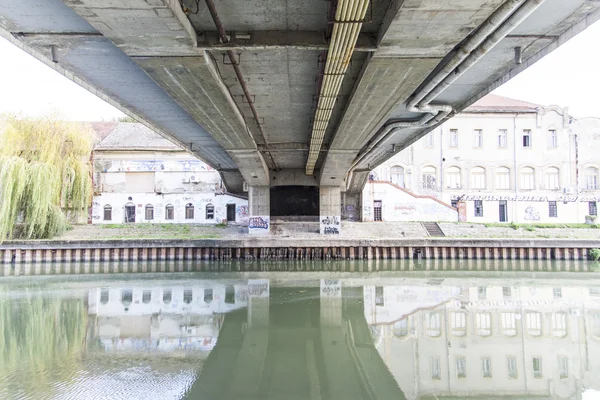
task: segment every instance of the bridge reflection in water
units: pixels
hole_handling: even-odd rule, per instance
[[[515,398],[585,399],[600,383],[600,280],[593,274],[538,273],[522,272],[490,274],[488,278],[466,274],[429,274],[420,276],[403,272],[364,274],[359,273],[229,273],[225,279],[211,279],[205,274],[149,274],[83,277],[79,276],[10,278],[0,282],[0,398],[214,399],[394,399]]]

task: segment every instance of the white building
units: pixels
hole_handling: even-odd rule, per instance
[[[133,223],[197,223],[214,224],[226,222],[231,223],[246,224],[248,220],[248,199],[224,192],[219,173],[174,144],[155,133],[141,124],[133,123],[119,123],[95,148],[93,154],[94,180],[94,194],[92,212],[92,222],[96,224]]]
[[[388,182],[420,196],[430,196],[456,207],[460,221],[479,222],[555,222],[585,222],[587,215],[597,215],[597,203],[600,199],[599,175],[600,165],[600,120],[594,119],[573,120],[568,114],[567,109],[554,106],[546,107],[489,94],[374,170],[363,192],[363,220],[371,220],[379,212],[382,220],[447,220],[445,215],[438,217],[418,207],[404,210],[402,219],[392,213],[402,194],[398,192],[386,193],[380,189],[382,182]]]

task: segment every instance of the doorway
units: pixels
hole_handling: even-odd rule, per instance
[[[134,204],[128,204],[126,205],[125,206],[125,223],[134,223],[135,221],[136,208]]]
[[[374,203],[374,221],[382,221],[382,201],[380,200],[375,200]]]
[[[236,205],[234,204],[227,204],[227,222],[235,222],[236,220]]]
[[[507,210],[507,201],[505,200],[501,200],[503,201],[499,201],[499,221],[502,222],[506,222],[508,221]]]

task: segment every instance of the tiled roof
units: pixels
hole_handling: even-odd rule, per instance
[[[95,148],[96,151],[109,150],[152,150],[175,151],[182,151],[183,149],[175,144],[156,133],[140,123],[126,123],[120,122]]]
[[[513,99],[492,94],[488,94],[467,108],[462,112],[531,112],[535,112],[538,108],[542,107],[541,105]]]
[[[95,134],[98,142],[103,140],[114,130],[119,123],[114,121],[110,122],[94,121],[90,121],[92,122],[87,122]]]

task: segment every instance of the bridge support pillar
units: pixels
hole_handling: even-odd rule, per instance
[[[321,186],[319,190],[320,202],[320,234],[339,234],[341,231],[341,191],[339,186]]]
[[[249,209],[248,232],[253,235],[269,234],[270,230],[270,186],[250,186],[248,194],[249,199]]]

